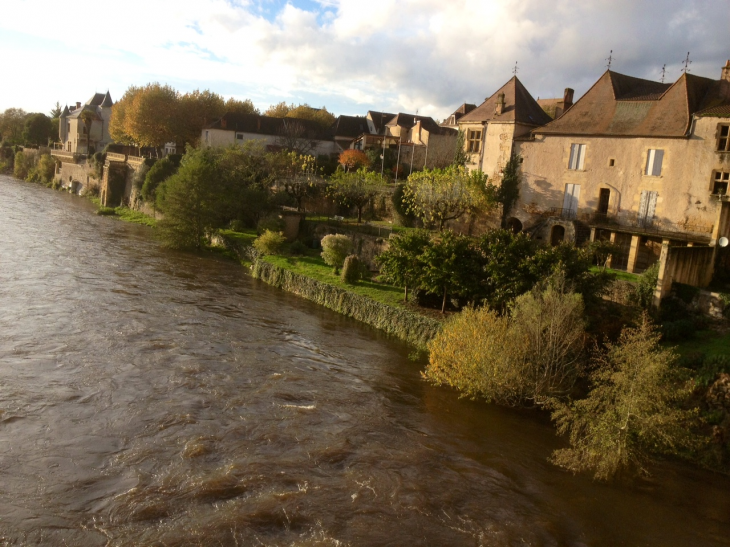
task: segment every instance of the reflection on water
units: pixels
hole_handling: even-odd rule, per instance
[[[727,545],[730,534],[730,480],[676,464],[660,466],[655,480],[630,487],[600,485],[549,466],[546,458],[559,443],[545,417],[459,400],[453,393],[421,383],[418,364],[407,361],[408,347],[366,327],[250,279],[233,263],[160,249],[148,229],[93,215],[93,207],[82,199],[0,177],[0,363],[0,537],[9,545],[598,545]]]

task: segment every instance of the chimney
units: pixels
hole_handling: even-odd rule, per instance
[[[497,103],[495,110],[495,114],[497,115],[501,115],[504,109],[505,103],[505,94],[501,92],[498,96]]]
[[[565,88],[564,92],[563,105],[564,110],[567,110],[573,103],[574,90],[570,88]]]
[[[80,102],[76,102],[76,109],[80,109],[81,108],[81,104]]]

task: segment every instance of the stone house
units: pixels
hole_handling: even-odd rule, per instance
[[[468,158],[467,169],[480,169],[493,181],[501,180],[502,170],[514,152],[515,139],[528,135],[531,131],[552,121],[552,119],[536,101],[518,78],[514,76],[480,105],[467,113],[460,116],[457,121],[459,130],[464,132],[464,145]],[[572,90],[567,89],[565,98],[568,102],[572,100]]]
[[[719,238],[728,235],[730,211],[726,196],[730,177],[730,64],[728,60],[718,81],[685,73],[675,82],[666,84],[606,71],[584,96],[557,119],[517,139],[515,150],[521,157],[521,195],[511,220],[516,230],[523,227],[553,244],[565,239],[580,242],[589,238],[610,239],[622,248],[621,254],[613,257],[611,266],[638,273],[670,252],[669,247],[714,246]],[[697,277],[699,269],[712,270],[712,265],[701,261],[704,266],[694,267],[694,281],[701,286],[709,282],[706,271]],[[704,251],[689,251],[688,255],[709,254]]]
[[[459,129],[458,122],[463,116],[467,114],[476,109],[476,104],[464,103],[459,107],[441,123],[441,127],[448,127],[454,129]]]
[[[60,149],[73,154],[88,154],[100,151],[112,141],[109,132],[109,125],[113,104],[109,91],[105,94],[97,93],[83,105],[78,101],[74,110],[69,110],[67,105],[61,114],[59,124],[59,139],[61,144]]]
[[[293,118],[278,118],[252,114],[243,114],[227,113],[223,116],[206,127],[202,130],[201,139],[202,146],[211,147],[228,146],[234,144],[242,144],[248,141],[261,141],[269,150],[292,149],[300,153],[317,156],[334,154],[339,152],[339,148],[334,140],[332,131],[324,129],[313,121]]]

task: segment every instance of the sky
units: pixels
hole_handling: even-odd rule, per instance
[[[126,0],[122,2],[35,0],[5,0],[0,11],[0,112],[11,107],[48,113],[57,101],[62,105],[86,101],[96,92],[108,92],[118,101],[129,86],[157,82],[170,85],[181,92],[209,89],[226,97],[252,100],[262,111],[279,101],[323,107],[336,114],[363,115],[369,110],[417,113],[443,119],[464,102],[480,104],[513,76],[513,70],[535,98],[562,97],[564,88],[571,87],[579,98],[605,71],[610,54],[612,71],[660,81],[664,64],[668,83],[679,78],[688,52],[690,73],[717,79],[724,61],[730,58],[730,3],[726,0],[180,0]]]

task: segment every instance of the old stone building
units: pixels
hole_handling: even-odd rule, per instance
[[[714,246],[719,238],[728,235],[730,219],[726,194],[730,175],[730,60],[717,81],[684,72],[676,82],[666,84],[606,71],[582,98],[557,119],[517,139],[515,150],[521,157],[522,184],[520,201],[514,211],[514,223],[553,243],[566,239],[580,242],[588,238],[609,238],[624,250],[612,259],[612,266],[639,273],[678,246]],[[697,273],[703,269],[712,272],[706,256],[694,269],[694,283],[700,286],[709,282],[707,272]],[[700,255],[705,251],[690,251],[687,255]]]
[[[83,105],[79,101],[73,110],[69,110],[67,105],[60,116],[59,129],[59,139],[62,150],[76,154],[90,154],[103,149],[111,140],[109,133],[109,125],[113,104],[109,91],[105,94],[97,93]]]

